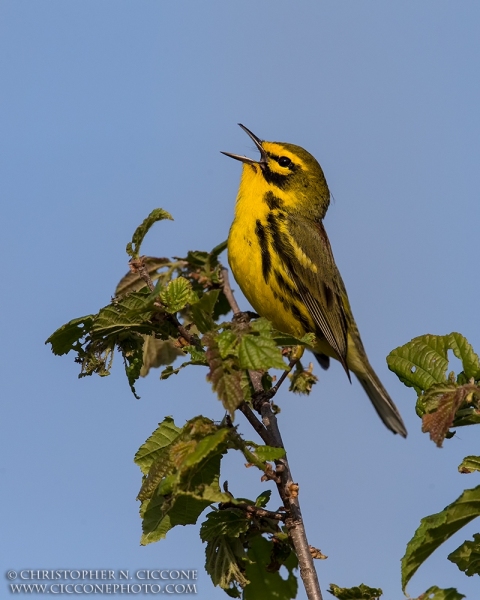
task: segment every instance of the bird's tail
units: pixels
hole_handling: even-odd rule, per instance
[[[388,429],[395,433],[397,433],[403,437],[407,437],[407,431],[397,408],[370,365],[368,365],[368,370],[354,373],[367,394],[379,416]]]

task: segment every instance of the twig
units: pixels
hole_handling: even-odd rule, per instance
[[[234,297],[229,281],[229,276],[227,268],[222,268],[221,272],[222,284],[223,291],[228,301],[233,313],[235,315],[241,312],[239,306]]]
[[[287,517],[286,513],[279,511],[275,512],[264,509],[250,504],[242,503],[224,502],[219,505],[219,510],[234,509],[239,509],[245,512],[247,517],[250,518],[254,517],[267,518],[280,521],[285,521]]]
[[[146,284],[150,291],[154,291],[154,285],[149,273],[145,265],[145,258],[146,257],[142,256],[138,258],[134,258],[130,259],[129,264],[130,269],[132,273],[138,274],[140,278],[144,280]]]
[[[309,545],[307,539],[298,497],[298,485],[294,483],[286,456],[274,462],[277,466],[277,472],[280,476],[280,481],[277,485],[280,496],[287,511],[287,517],[285,523],[297,555],[300,568],[300,573],[309,600],[323,600]],[[284,448],[276,417],[271,406],[270,400],[277,391],[296,362],[291,361],[288,371],[283,374],[276,386],[269,391],[265,391],[261,382],[263,373],[250,370],[249,375],[257,397],[254,401],[254,407],[262,416],[262,425],[245,402],[239,408],[247,418],[265,442],[276,447]],[[222,281],[224,293],[236,318],[242,314],[234,297],[229,282],[227,269],[222,269]]]

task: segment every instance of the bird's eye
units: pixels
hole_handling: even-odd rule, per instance
[[[291,159],[285,156],[283,156],[278,159],[278,164],[283,167],[289,167],[292,163]]]

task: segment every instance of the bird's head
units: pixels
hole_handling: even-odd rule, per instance
[[[281,197],[291,210],[308,215],[312,218],[321,219],[325,216],[330,200],[330,195],[323,171],[317,160],[308,152],[301,147],[293,144],[286,143],[262,141],[247,128],[243,125],[239,124],[254,142],[260,153],[260,159],[256,160],[243,156],[226,152],[221,153],[244,163],[244,167],[241,185],[257,187],[259,196],[266,190],[272,191]]]

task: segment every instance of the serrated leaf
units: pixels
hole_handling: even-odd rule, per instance
[[[460,359],[462,362],[464,372],[467,379],[474,378],[474,380],[480,379],[480,360],[478,356],[474,351],[472,347],[465,337],[458,333],[454,332],[449,335],[449,346],[453,351],[456,357]]]
[[[260,333],[260,335],[268,337],[273,331],[272,324],[265,318],[261,317],[250,322],[250,327],[252,331]]]
[[[230,429],[225,427],[212,434],[205,437],[198,442],[196,449],[187,456],[183,464],[186,469],[203,461],[213,453],[224,453],[227,448],[226,442],[230,433]]]
[[[155,496],[149,503],[144,513],[142,526],[143,532],[140,543],[144,545],[161,540],[165,537],[169,530],[178,525],[196,524],[198,518],[205,508],[209,506],[210,502],[192,493],[184,492],[180,492],[167,502],[165,497],[161,496]]]
[[[194,298],[191,285],[189,281],[182,277],[179,277],[169,282],[167,286],[160,294],[160,299],[165,308],[166,311],[170,313],[175,313],[183,309]]]
[[[241,371],[234,371],[230,373],[224,371],[218,379],[217,383],[212,387],[216,392],[224,407],[230,414],[233,417],[234,412],[244,399],[241,384]]]
[[[236,538],[232,538],[225,536],[220,536],[208,542],[206,548],[206,558],[205,569],[210,576],[214,585],[218,586],[229,592],[234,592],[236,589],[236,584],[241,587],[245,587],[249,582],[244,573],[244,565],[246,558],[241,542]]]
[[[328,591],[330,593],[340,600],[375,600],[384,594],[380,588],[372,588],[363,584],[362,585],[350,588],[342,588],[334,584],[330,584]]]
[[[480,471],[480,456],[475,456],[471,455],[464,458],[462,462],[458,468],[459,472],[467,474],[471,473],[475,471]]]
[[[76,349],[78,343],[90,330],[96,315],[88,315],[70,321],[59,328],[46,340],[45,344],[51,343],[52,352],[56,355],[63,355],[69,353],[72,349]]]
[[[402,588],[405,592],[406,586],[413,575],[422,563],[444,542],[460,529],[480,514],[480,485],[475,488],[465,490],[460,497],[440,512],[421,519],[421,524],[410,541],[408,542],[405,554],[402,560]]]
[[[225,409],[229,411],[232,418],[235,410],[244,399],[242,384],[242,378],[243,372],[234,369],[230,361],[222,361],[216,340],[216,336],[208,333],[203,339],[203,343],[207,345],[207,350],[206,354],[210,370],[207,379],[212,383],[212,387],[224,405]]]
[[[174,468],[168,449],[169,448],[165,448],[159,452],[156,459],[151,466],[147,476],[144,480],[137,496],[137,500],[144,501],[150,499],[161,482],[167,475],[172,475]]]
[[[140,468],[143,474],[147,474],[152,464],[158,457],[163,448],[171,444],[178,436],[182,430],[176,426],[172,417],[166,417],[156,430],[152,434],[139,449],[135,455],[134,461]]]
[[[464,571],[467,576],[472,576],[475,574],[480,575],[480,534],[476,533],[473,537],[474,537],[473,541],[466,541],[458,548],[447,557],[450,561],[456,564],[461,571]]]
[[[241,368],[251,370],[265,370],[270,368],[285,369],[286,365],[282,357],[281,352],[272,339],[265,338],[265,337],[249,335],[248,334],[241,337],[238,352],[239,359]]]
[[[282,448],[273,447],[265,445],[260,445],[255,447],[254,452],[257,456],[259,460],[263,462],[268,461],[274,461],[284,457],[285,455],[285,450]]]
[[[396,373],[400,380],[406,385],[415,389],[419,393],[436,383],[446,382],[446,373],[448,365],[447,353],[448,349],[444,336],[424,335],[413,339],[405,345],[395,349],[387,357],[387,362],[389,369]]]
[[[287,562],[288,576],[286,580],[281,576],[278,570],[267,570],[267,566],[270,564],[273,551],[273,543],[260,536],[253,538],[250,542],[250,547],[248,551],[248,557],[251,561],[246,564],[246,575],[250,582],[244,589],[244,600],[257,600],[261,598],[274,598],[277,600],[290,600],[296,597],[298,590],[298,584],[296,576],[293,573],[293,569],[288,569]]]
[[[249,529],[250,523],[249,519],[245,519],[245,514],[242,510],[229,509],[227,510],[220,510],[208,513],[200,529],[200,536],[203,542],[211,541],[220,536],[238,537],[241,533],[245,533]]]
[[[448,350],[453,350],[454,354],[462,361],[463,367],[466,377],[480,378],[480,366],[478,357],[468,342],[461,334],[454,332],[445,336],[425,335],[415,338],[406,344],[392,351],[387,358],[387,363],[390,369],[395,372],[401,381],[407,386],[414,387],[418,394],[436,383],[442,383],[448,381],[446,376],[448,365]]]
[[[236,334],[230,330],[225,330],[218,335],[216,339],[221,358],[224,359],[229,355],[236,356],[236,349],[238,338]]]
[[[132,241],[128,243],[126,248],[127,254],[133,258],[138,258],[141,245],[145,236],[153,224],[158,221],[167,219],[169,220],[173,220],[172,216],[166,211],[160,208],[157,208],[152,211],[147,218],[145,218],[141,225],[137,227],[132,237]]]
[[[163,538],[169,529],[177,525],[193,524],[204,509],[213,503],[229,501],[230,497],[220,491],[219,480],[221,453],[210,455],[199,464],[195,465],[196,469],[186,468],[180,463],[175,477],[167,476],[159,485],[155,493],[142,512],[143,516],[142,528],[144,532],[141,543],[146,544]],[[168,485],[168,496],[162,495],[165,488],[165,481]],[[170,453],[170,459],[173,463],[174,455]]]
[[[150,333],[153,325],[145,323],[145,319],[149,317],[151,310],[148,291],[144,290],[145,291],[135,292],[119,299],[114,299],[112,303],[101,309],[95,318],[91,328],[92,332],[99,336],[103,336],[110,335],[134,328],[136,332],[145,333]]]
[[[461,594],[454,588],[441,589],[436,586],[432,586],[423,594],[422,594],[418,600],[462,600],[466,595]]]

